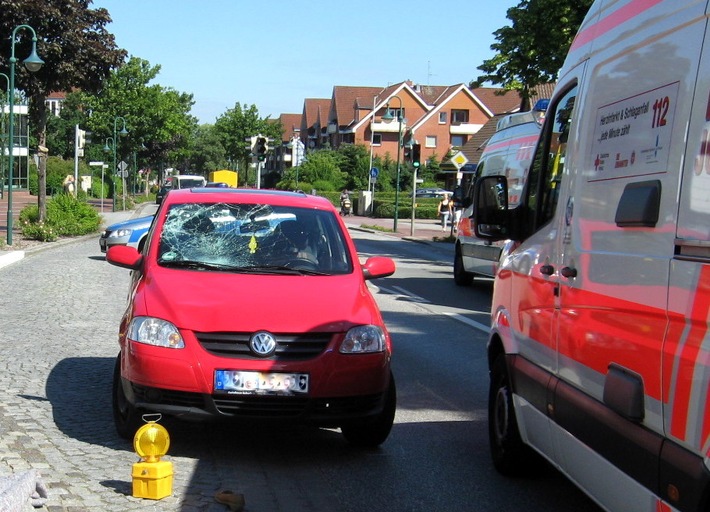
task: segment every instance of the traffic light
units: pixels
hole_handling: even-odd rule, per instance
[[[264,161],[266,158],[266,153],[268,150],[267,139],[264,137],[257,137],[255,151],[256,156],[259,161]]]
[[[421,145],[417,143],[412,145],[412,165],[415,167],[419,167],[420,165],[421,151]]]
[[[86,147],[86,144],[91,142],[90,135],[91,137],[91,132],[77,128],[79,127],[77,125],[76,132],[76,136],[77,148],[81,149]]]
[[[404,148],[404,157],[405,161],[411,161],[412,151],[412,146],[405,145]]]

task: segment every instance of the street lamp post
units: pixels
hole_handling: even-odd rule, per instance
[[[400,191],[400,180],[401,172],[400,157],[402,142],[402,134],[403,124],[405,121],[402,114],[403,107],[401,98],[395,95],[390,99],[397,99],[399,103],[399,109],[397,117],[399,125],[397,147],[397,165],[396,178],[395,201],[394,214],[393,229],[396,234],[398,225],[399,193]],[[386,121],[390,121],[394,119],[389,106],[389,99],[386,105],[387,109],[385,115],[383,115],[382,120]]]
[[[117,167],[117,128],[118,120],[122,120],[122,129],[118,134],[121,136],[125,136],[129,133],[126,129],[126,122],[124,118],[120,116],[116,116],[114,119],[113,132],[113,137],[107,137],[105,141],[104,151],[106,152],[113,151],[113,169],[111,174],[112,194],[112,211],[116,212],[116,187],[115,176]],[[112,140],[112,146],[108,147],[108,140]],[[125,196],[124,198],[123,208],[125,209]],[[125,193],[125,186],[124,188],[124,195]]]
[[[13,29],[11,40],[11,48],[9,84],[9,118],[8,141],[9,158],[8,181],[8,198],[7,221],[7,244],[12,245],[13,220],[12,199],[12,193],[14,165],[14,118],[13,114],[14,104],[14,91],[15,67],[17,60],[15,53],[16,34],[18,30],[24,28],[29,29],[32,33],[32,50],[30,56],[22,62],[27,70],[33,73],[38,71],[45,62],[36,54],[36,48],[37,38],[35,30],[30,25],[19,25]]]
[[[6,102],[9,106],[10,84],[10,78],[5,74],[0,72],[0,75],[5,79],[7,88],[6,89],[6,93],[4,101],[1,106],[0,123],[3,129],[5,127],[4,116]],[[4,161],[0,159],[0,177],[3,181],[0,185],[0,199],[4,194],[4,181],[5,177],[4,166]],[[4,155],[5,148],[6,144],[7,134],[3,133],[0,140],[0,154]]]

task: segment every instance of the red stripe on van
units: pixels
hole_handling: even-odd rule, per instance
[[[580,47],[589,43],[598,37],[616,28],[642,12],[662,2],[664,0],[633,0],[624,6],[618,9],[600,21],[578,32],[571,46],[570,51],[574,51]]]
[[[532,135],[532,136],[528,136],[512,139],[498,143],[486,146],[485,151],[487,152],[515,145],[519,145],[528,144],[532,146],[536,145],[539,135]]]
[[[690,401],[694,383],[695,371],[702,371],[701,367],[704,363],[700,357],[703,342],[707,334],[708,328],[708,312],[710,312],[710,265],[703,265],[699,276],[690,318],[694,319],[682,348],[675,356],[679,358],[675,389],[675,394],[672,398],[673,407],[670,432],[672,436],[682,440],[686,440],[690,412]],[[703,421],[703,439],[707,437],[708,427],[708,408],[704,406]],[[696,421],[700,421],[700,411],[696,411]]]

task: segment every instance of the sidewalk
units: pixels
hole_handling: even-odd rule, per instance
[[[440,221],[435,219],[415,219],[413,224],[411,218],[398,218],[397,227],[397,232],[395,233],[393,227],[394,223],[394,219],[388,218],[377,218],[352,215],[344,218],[344,221],[349,228],[353,228],[366,229],[372,226],[372,231],[387,233],[408,240],[423,242],[442,242],[451,235],[451,229],[448,225],[446,231],[442,231]]]
[[[61,239],[55,242],[37,242],[29,241],[25,244],[17,244],[22,248],[16,249],[0,250],[0,269],[24,258],[27,253],[42,250],[53,248],[63,244],[73,242],[77,238]],[[129,219],[135,216],[139,216],[143,205],[148,203],[144,203],[135,210],[115,211],[105,211],[99,214],[102,219],[101,226],[104,227],[114,223]],[[85,237],[96,237],[98,241],[99,233],[88,235]]]

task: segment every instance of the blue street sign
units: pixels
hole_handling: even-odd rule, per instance
[[[372,167],[370,171],[370,176],[373,178],[377,178],[379,173],[379,169],[375,167]]]

